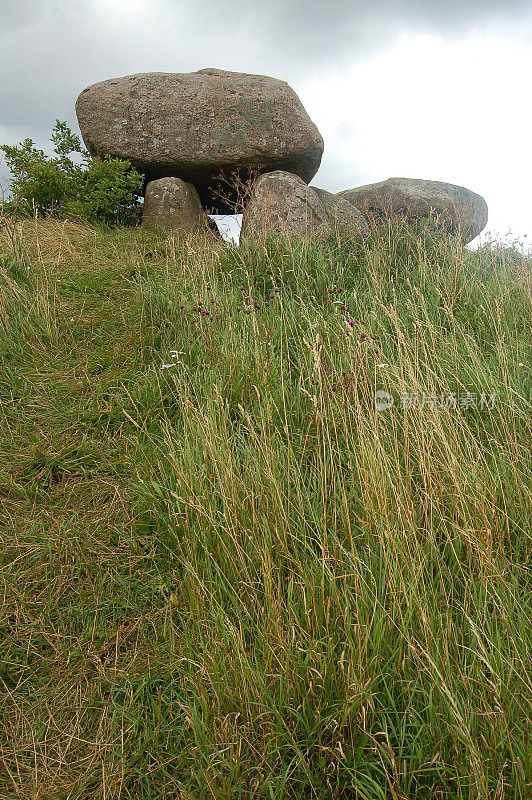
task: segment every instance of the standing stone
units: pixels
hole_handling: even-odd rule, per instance
[[[237,173],[243,182],[257,174],[281,169],[292,172],[308,183],[319,168],[323,151],[323,140],[294,91],[285,82],[269,77],[208,68],[192,73],[144,73],[100,82],[83,90],[76,101],[76,112],[85,144],[92,155],[103,157],[108,156],[127,160],[150,181],[161,177],[174,176],[194,184],[206,208],[213,213],[233,213],[238,194],[230,185]]]
[[[184,235],[196,234],[208,231],[208,218],[203,209],[199,196],[193,185],[186,183],[178,178],[166,177],[148,183],[144,200],[142,219],[142,226],[147,228],[178,232]]]
[[[413,220],[434,217],[435,221],[451,234],[460,236],[464,245],[475,238],[486,226],[488,219],[488,208],[484,199],[479,195],[464,187],[442,182],[403,178],[390,178],[379,183],[371,184],[341,192],[337,195],[346,199],[355,205],[371,224],[388,217],[399,216],[409,220]]]
[[[367,235],[369,232],[369,227],[362,213],[351,203],[345,198],[322,189],[313,186],[309,187],[314,190],[325,207],[329,216],[331,223],[335,229],[343,230],[352,236],[361,235]]]
[[[271,234],[288,237],[294,235],[301,237],[323,237],[331,233],[332,227],[325,207],[315,191],[296,175],[281,170],[261,175],[255,183],[244,210],[241,232],[241,239],[261,241]]]

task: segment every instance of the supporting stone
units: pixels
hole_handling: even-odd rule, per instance
[[[242,220],[241,239],[258,241],[266,239],[270,234],[288,237],[295,235],[303,238],[314,236],[322,238],[328,235],[332,229],[326,209],[315,191],[296,175],[281,171],[274,171],[258,178],[247,201]]]
[[[209,219],[204,211],[198,194],[193,185],[174,177],[166,177],[148,183],[144,200],[142,220],[142,227],[176,232],[185,235],[191,235],[205,233],[210,230]]]
[[[315,191],[325,207],[329,216],[332,225],[335,230],[342,231],[351,236],[366,235],[369,233],[369,227],[362,213],[350,202],[344,198],[317,187],[312,186],[311,188]]]

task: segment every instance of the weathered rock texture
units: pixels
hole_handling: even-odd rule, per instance
[[[341,192],[336,196],[345,198],[356,206],[366,217],[369,222],[378,221],[388,216],[400,216],[410,220],[414,219],[427,218],[432,215],[450,233],[459,235],[464,244],[469,242],[483,230],[488,220],[488,211],[487,204],[481,196],[463,187],[442,182],[403,178],[390,178],[379,183],[371,184]]]
[[[314,190],[325,207],[329,216],[332,226],[336,229],[342,229],[352,235],[365,235],[369,233],[369,227],[363,215],[354,205],[345,198],[322,189],[313,186],[309,187]]]
[[[192,184],[186,183],[178,178],[166,177],[148,183],[144,200],[142,222],[143,227],[168,231],[174,231],[185,235],[205,233],[209,230],[207,216],[204,212],[198,193]]]
[[[236,171],[244,181],[253,174],[280,169],[290,171],[309,183],[319,167],[323,150],[323,138],[308,116],[295,92],[284,82],[270,77],[224,71],[210,68],[193,73],[145,73],[100,82],[85,89],[78,97],[76,111],[84,141],[91,154],[129,160],[149,181],[163,177],[174,176],[194,184],[206,208],[215,213],[232,213],[235,196],[224,183],[222,190],[228,197],[220,199],[215,188],[221,175],[229,182]]]
[[[298,176],[284,171],[275,171],[258,177],[244,209],[241,231],[241,238],[257,241],[263,240],[270,234],[274,233],[281,236],[323,237],[330,233],[332,226],[326,209],[315,190],[310,187]]]

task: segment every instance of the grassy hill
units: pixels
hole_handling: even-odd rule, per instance
[[[523,800],[527,796],[528,622],[526,566],[531,526],[530,260],[507,248],[466,251],[455,242],[396,229],[362,243],[289,244],[237,248],[220,242],[166,240],[140,230],[109,230],[56,221],[14,223],[4,218],[0,223],[0,605],[0,797],[46,800],[301,798]],[[376,391],[391,403],[378,411]]]

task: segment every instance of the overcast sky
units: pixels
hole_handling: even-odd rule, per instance
[[[77,130],[74,106],[77,95],[86,86],[102,79],[144,71],[191,71],[209,66],[271,75],[288,81],[297,92],[325,139],[323,163],[313,183],[333,192],[397,175],[455,182],[481,193],[489,203],[491,230],[532,235],[532,97],[532,0],[329,0],[271,0],[267,3],[243,0],[0,0],[0,143],[12,143],[29,136],[44,148],[56,117],[66,120]],[[0,163],[0,179],[5,186],[6,169]]]

